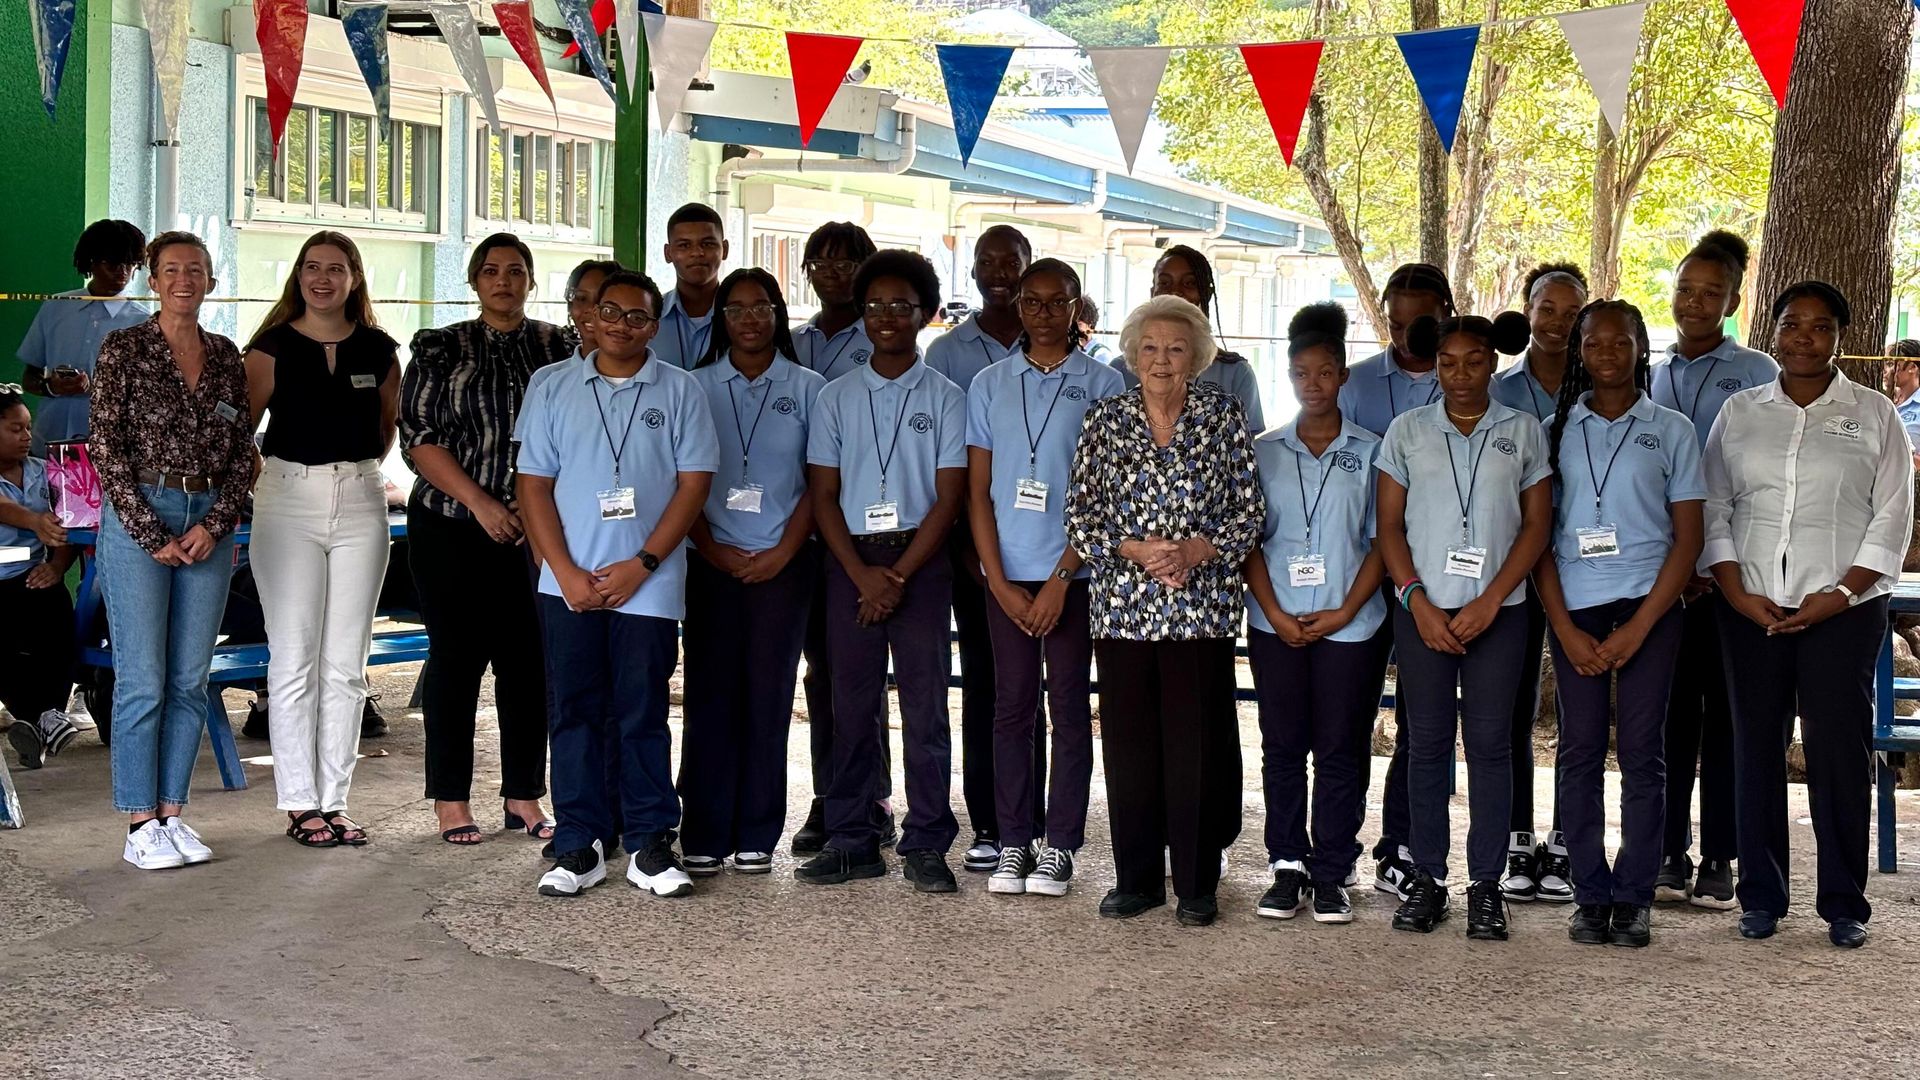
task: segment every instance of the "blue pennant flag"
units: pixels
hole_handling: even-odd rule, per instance
[[[1451,153],[1462,107],[1466,83],[1471,69],[1481,28],[1477,25],[1396,35],[1396,40],[1433,124],[1447,153]]]
[[[578,49],[585,59],[590,69],[609,97],[617,100],[614,80],[607,66],[599,30],[596,29],[591,14],[590,0],[556,0],[557,5]]]
[[[43,103],[50,120],[54,118],[59,90],[76,17],[76,0],[32,0],[29,13],[37,57]]]
[[[936,48],[948,98],[956,136],[964,167],[969,161],[1014,51],[1011,46],[942,45]]]
[[[390,75],[388,45],[388,6],[383,3],[353,4],[342,4],[341,21],[352,54],[367,86],[375,106],[381,142],[388,142],[390,133]]]

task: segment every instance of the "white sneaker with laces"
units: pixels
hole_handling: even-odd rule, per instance
[[[1028,877],[1034,871],[1036,863],[1035,853],[1038,846],[1037,842],[1030,845],[1003,847],[996,867],[988,881],[988,891],[993,894],[1006,895],[1022,895],[1027,891]]]
[[[1074,869],[1074,851],[1050,847],[1045,847],[1041,852],[1037,865],[1026,881],[1026,889],[1029,894],[1059,897],[1066,895],[1070,888]]]
[[[578,896],[586,890],[603,883],[606,877],[603,845],[596,839],[589,849],[568,852],[558,856],[554,864],[539,880],[538,891],[540,895],[552,897],[567,897]]]
[[[49,758],[57,755],[77,738],[78,730],[72,719],[66,713],[56,710],[47,710],[38,718],[37,725],[43,739],[45,756]]]
[[[981,834],[976,834],[973,844],[966,850],[963,859],[963,865],[966,870],[977,872],[990,872],[998,867],[1002,853],[1001,847],[993,840]]]
[[[214,856],[213,852],[203,843],[197,832],[176,816],[169,823],[162,826],[161,830],[187,865],[200,864],[211,860]]]
[[[186,859],[174,845],[157,819],[151,819],[127,835],[122,859],[140,869],[149,870],[181,867],[186,864]]]

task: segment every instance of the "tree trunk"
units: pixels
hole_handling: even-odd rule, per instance
[[[1590,286],[1590,295],[1596,298],[1610,298],[1616,293],[1618,284],[1619,230],[1616,225],[1616,195],[1618,175],[1618,143],[1603,114],[1595,114],[1595,162],[1592,184],[1592,236],[1587,270]]]
[[[1763,261],[1746,291],[1752,314],[1749,345],[1762,349],[1770,347],[1774,322],[1768,310],[1773,298],[1788,285],[1803,279],[1821,279],[1839,288],[1851,302],[1853,322],[1841,345],[1845,352],[1878,356],[1882,349],[1892,285],[1892,231],[1898,195],[1899,141],[1914,5],[1908,0],[1822,0],[1807,4],[1787,104],[1776,121],[1771,187],[1760,247]],[[1881,386],[1878,364],[1848,365],[1849,378]]]
[[[1346,274],[1353,284],[1364,312],[1382,341],[1388,340],[1389,328],[1365,255],[1364,245],[1358,236],[1326,170],[1324,103],[1317,90],[1309,98],[1305,145],[1296,158],[1296,165],[1332,238]]]
[[[1421,260],[1443,268],[1447,265],[1448,163],[1446,152],[1433,124],[1430,118],[1419,126],[1418,159],[1419,181],[1419,248]],[[1412,30],[1434,29],[1440,26],[1439,0],[1411,0]]]
[[[1480,54],[1480,79],[1478,93],[1468,101],[1452,155],[1459,178],[1449,216],[1449,231],[1454,245],[1451,261],[1437,264],[1448,270],[1456,301],[1462,311],[1486,314],[1498,312],[1506,294],[1500,288],[1483,295],[1477,287],[1481,240],[1496,179],[1498,161],[1490,140],[1493,116],[1511,72],[1511,66],[1495,60],[1495,51],[1483,44]],[[1500,19],[1499,0],[1490,0],[1485,17],[1490,22]]]

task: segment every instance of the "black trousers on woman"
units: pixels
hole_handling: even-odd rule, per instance
[[[1217,890],[1223,822],[1240,817],[1241,766],[1236,729],[1233,639],[1154,641],[1096,639],[1103,754],[1117,889],[1125,893],[1164,897],[1163,851],[1171,850],[1173,891],[1181,900],[1212,896]]]
[[[6,614],[0,621],[0,700],[19,723],[34,723],[47,710],[66,710],[71,693],[76,658],[74,616],[70,597],[63,581],[39,590],[26,587],[26,572],[0,580],[0,611]]]
[[[407,513],[410,557],[429,643],[422,688],[425,735],[425,797],[435,800],[469,802],[473,781],[475,720],[481,682],[489,665],[493,669],[502,776],[500,794],[504,799],[531,800],[546,795],[547,708],[544,650],[524,553],[519,546],[494,542],[476,521],[451,519],[414,503]]]
[[[1788,914],[1789,826],[1785,756],[1798,712],[1806,767],[1809,806],[1817,852],[1816,911],[1827,922],[1844,917],[1866,922],[1872,911],[1864,893],[1868,869],[1875,667],[1888,627],[1888,600],[1884,596],[1860,604],[1802,632],[1772,635],[1724,603],[1718,605],[1729,696],[1733,715],[1739,875],[1737,894],[1743,911],[1761,911],[1780,917]]]

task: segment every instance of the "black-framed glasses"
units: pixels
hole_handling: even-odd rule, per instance
[[[803,268],[809,274],[819,274],[831,272],[843,276],[853,274],[858,268],[859,262],[849,259],[814,259],[803,262]]]
[[[1080,302],[1078,297],[1062,297],[1045,300],[1037,297],[1023,295],[1019,299],[1019,308],[1025,315],[1038,315],[1044,313],[1056,317],[1064,316],[1076,312]]]
[[[597,309],[597,315],[602,322],[615,322],[624,321],[628,326],[637,330],[642,329],[658,321],[657,317],[644,309],[624,309],[613,303],[601,303]]]
[[[729,304],[722,307],[722,312],[729,321],[740,321],[749,317],[760,320],[771,319],[775,313],[775,306],[771,303],[765,301],[748,305],[738,304]]]
[[[863,306],[864,313],[868,318],[879,317],[907,318],[920,309],[918,303],[902,300],[891,301],[867,301]]]

